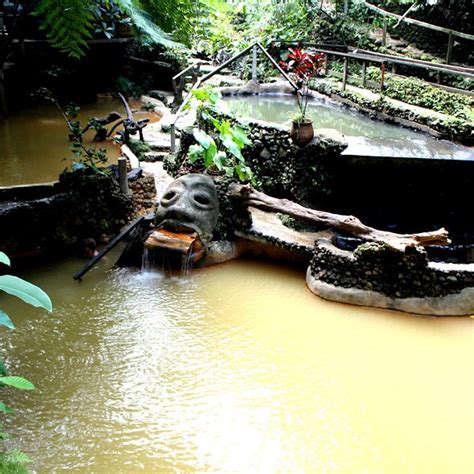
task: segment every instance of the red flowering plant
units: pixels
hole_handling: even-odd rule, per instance
[[[309,93],[309,82],[311,78],[321,75],[325,68],[326,60],[325,54],[309,50],[305,51],[300,48],[289,48],[289,52],[286,61],[280,61],[280,64],[284,70],[295,75],[297,79],[297,83],[299,90],[297,93],[297,101],[299,112],[292,115],[293,121],[297,123],[308,122],[306,115],[308,103],[310,97]]]

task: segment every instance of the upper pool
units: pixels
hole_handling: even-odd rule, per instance
[[[354,156],[369,156],[440,159],[469,160],[474,160],[474,149],[443,140],[439,140],[427,134],[396,125],[373,119],[347,107],[323,99],[319,100],[314,99],[309,106],[309,114],[313,120],[315,128],[328,128],[335,129],[345,136],[349,145],[343,154]],[[270,122],[282,123],[289,122],[289,113],[296,111],[296,102],[294,96],[284,95],[257,95],[249,96],[236,95],[223,97],[230,110],[241,116],[254,118]]]

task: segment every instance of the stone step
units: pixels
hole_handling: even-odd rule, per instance
[[[161,132],[161,126],[157,123],[147,127],[144,129],[143,133],[145,141],[148,143],[153,151],[169,151],[171,147],[171,139],[170,134]],[[178,142],[176,145],[178,146]]]
[[[143,157],[141,161],[149,162],[151,163],[159,161],[163,161],[164,158],[169,155],[169,151],[152,151],[144,153]]]

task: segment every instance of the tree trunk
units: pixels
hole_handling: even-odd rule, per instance
[[[353,216],[335,214],[304,207],[287,199],[277,199],[255,190],[251,187],[234,183],[229,186],[228,192],[229,196],[238,200],[246,206],[250,206],[267,211],[284,213],[292,217],[308,222],[324,224],[331,228],[337,229],[366,240],[383,243],[392,249],[403,252],[409,247],[436,245],[447,245],[451,242],[447,231],[443,228],[435,231],[413,234],[400,234],[376,229],[365,225],[360,220]]]

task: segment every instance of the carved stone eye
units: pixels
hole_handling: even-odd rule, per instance
[[[209,197],[203,194],[195,194],[193,197],[196,202],[201,205],[207,206],[210,204],[210,200]]]
[[[165,200],[169,200],[173,199],[176,195],[176,192],[172,190],[170,190],[164,195],[162,199]]]

